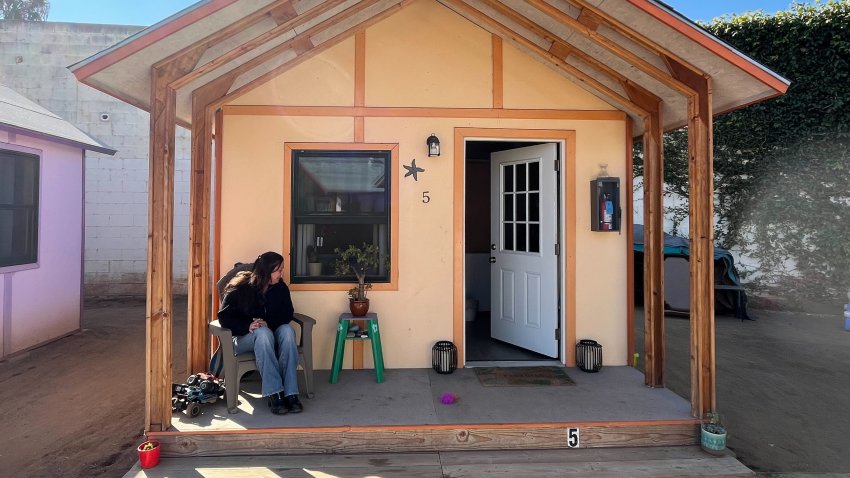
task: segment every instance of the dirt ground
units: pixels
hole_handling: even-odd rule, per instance
[[[144,392],[144,302],[140,300],[86,301],[83,331],[0,363],[0,400],[4,405],[0,438],[0,475],[8,477],[122,477],[138,459],[134,449],[142,439]],[[794,473],[840,473],[850,471],[850,453],[845,452],[850,432],[850,416],[847,412],[850,394],[850,332],[844,332],[840,308],[836,314],[812,314],[753,310],[754,322],[719,316],[716,321],[718,405],[730,430],[729,445],[741,461],[755,471]],[[688,319],[671,317],[666,319],[667,385],[682,396],[689,396]],[[185,299],[175,301],[174,359],[174,379],[185,377]],[[637,330],[638,351],[642,349],[642,330]]]

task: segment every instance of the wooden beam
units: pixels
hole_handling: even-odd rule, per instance
[[[690,95],[694,92],[685,85],[671,77],[669,73],[660,69],[626,48],[619,43],[601,34],[581,21],[573,18],[561,10],[542,0],[527,0],[529,4],[561,24],[570,28],[599,46],[629,63],[667,87],[685,95]],[[586,22],[597,25],[604,20],[592,10],[581,8]],[[521,16],[515,12],[514,16]]]
[[[214,82],[192,92],[192,137],[190,192],[189,257],[188,287],[187,342],[187,373],[207,371],[210,351],[208,324],[211,319],[210,288],[210,223],[213,144],[213,111],[208,108],[209,104],[225,95],[231,84]]]
[[[598,20],[603,25],[633,42],[651,53],[655,54],[660,57],[668,57],[673,58],[692,72],[699,75],[705,75],[703,71],[667,49],[643,35],[635,31],[630,27],[598,8],[592,5],[586,0],[563,0],[567,3],[581,10],[582,15],[587,15],[592,14],[595,20]]]
[[[286,1],[271,9],[268,14],[272,17],[277,25],[283,25],[298,16],[298,13],[292,3],[292,1]]]
[[[635,336],[634,331],[635,307],[634,246],[634,216],[633,212],[634,204],[633,194],[634,188],[633,160],[634,150],[633,123],[631,118],[626,118],[625,125],[625,169],[626,173],[624,193],[626,205],[621,215],[621,223],[625,221],[626,237],[626,287],[627,321],[626,327],[627,335],[627,361],[631,361],[635,352]]]
[[[660,108],[644,121],[643,145],[644,153],[644,263],[643,273],[644,293],[644,346],[645,384],[651,387],[664,387],[664,360],[665,356],[664,335],[664,289],[663,266],[664,257],[663,232],[664,213],[663,204],[663,129]]]
[[[174,75],[175,70],[169,69],[151,69],[151,83],[150,146],[148,231],[146,329],[146,386],[145,431],[165,431],[170,425],[171,411],[172,327],[173,323],[172,276],[173,203],[174,187],[174,153],[176,118],[176,92],[167,86]]]
[[[301,116],[356,117],[411,117],[434,118],[479,118],[514,119],[597,120],[607,121],[612,120],[623,120],[627,114],[617,110],[537,110],[469,108],[394,107],[351,107],[244,105],[226,105],[222,107],[225,115]]]
[[[391,15],[412,3],[415,0],[401,0],[396,4],[364,20],[358,24],[310,49],[307,53],[300,55],[284,64],[265,73],[233,91],[219,101],[217,106],[221,107],[225,105],[231,100],[240,96],[267,82],[304,61],[326,50],[336,44],[348,38]],[[298,35],[309,38],[327,28],[333,26],[335,22],[326,21]],[[241,75],[262,63],[252,64],[250,61],[232,72]],[[360,8],[367,8],[369,4],[364,3]],[[339,15],[333,18],[338,21],[342,19]],[[349,12],[350,8],[344,12],[348,12],[352,15],[357,12]],[[274,52],[270,50],[267,54]]]
[[[691,405],[694,416],[700,419],[707,412],[716,411],[714,305],[713,184],[713,136],[712,85],[710,77],[697,75],[676,60],[668,57],[667,61],[675,76],[698,92],[688,100],[689,205],[690,251],[690,315],[691,337]]]
[[[172,87],[178,89],[184,86],[274,39],[300,26],[304,25],[325,13],[343,2],[343,0],[332,0],[318,5],[310,10],[254,38],[207,62],[175,81]],[[265,62],[272,57],[292,47],[293,40],[311,36],[306,31],[285,42],[237,67],[233,70],[237,76],[243,72]],[[336,20],[336,16],[322,22],[320,31],[326,28]],[[308,30],[308,32],[320,26],[318,25]],[[363,8],[358,7],[355,12]],[[249,63],[254,66],[245,66]]]
[[[500,109],[504,107],[504,67],[503,46],[502,39],[496,35],[492,35],[492,107],[496,109]]]
[[[459,0],[437,0],[459,13],[472,19],[483,27],[488,26],[492,33],[497,32],[504,38],[510,39],[528,50],[553,64],[589,89],[604,97],[610,102],[617,104],[627,111],[642,117],[646,116],[647,112],[624,96],[583,71],[537,45],[517,32],[463,1]]]

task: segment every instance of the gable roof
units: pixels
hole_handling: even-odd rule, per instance
[[[74,125],[16,92],[7,86],[0,85],[0,129],[6,129],[43,136],[61,142],[80,147],[84,149],[112,155],[117,151],[109,148],[80,130]]]
[[[687,88],[679,78],[685,74],[711,77],[715,115],[785,93],[790,82],[713,36],[664,4],[655,0],[227,0],[204,0],[142,31],[115,46],[69,67],[79,80],[95,88],[149,111],[151,94],[151,68],[188,65],[186,73],[172,84],[177,96],[177,119],[183,125],[191,124],[191,93],[199,87],[218,84],[227,90],[227,101],[254,88],[294,65],[364,29],[414,1],[436,1],[550,66],[596,95],[639,119],[642,115],[631,100],[637,96],[660,99],[665,130],[687,124]],[[637,121],[635,134],[639,134],[643,122]]]

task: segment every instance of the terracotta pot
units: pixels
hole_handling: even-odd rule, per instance
[[[155,467],[159,463],[160,455],[160,442],[153,440],[149,440],[139,445],[137,448],[141,468],[146,469]],[[151,443],[155,445],[154,449],[147,450],[143,450],[143,448],[147,443]]]
[[[368,312],[369,308],[369,301],[370,300],[366,299],[361,301],[354,300],[350,300],[350,310],[352,315],[356,317],[361,317],[365,316]]]

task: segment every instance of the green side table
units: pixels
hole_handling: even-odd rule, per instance
[[[370,340],[372,345],[376,382],[381,383],[384,379],[384,368],[381,341],[378,320],[378,315],[375,313],[368,313],[362,317],[355,317],[349,312],[340,314],[338,323],[336,340],[334,349],[333,364],[329,382],[333,384],[337,383],[342,366],[346,340]],[[366,321],[368,337],[362,338],[358,336],[354,337],[347,337],[350,322],[358,320]]]

